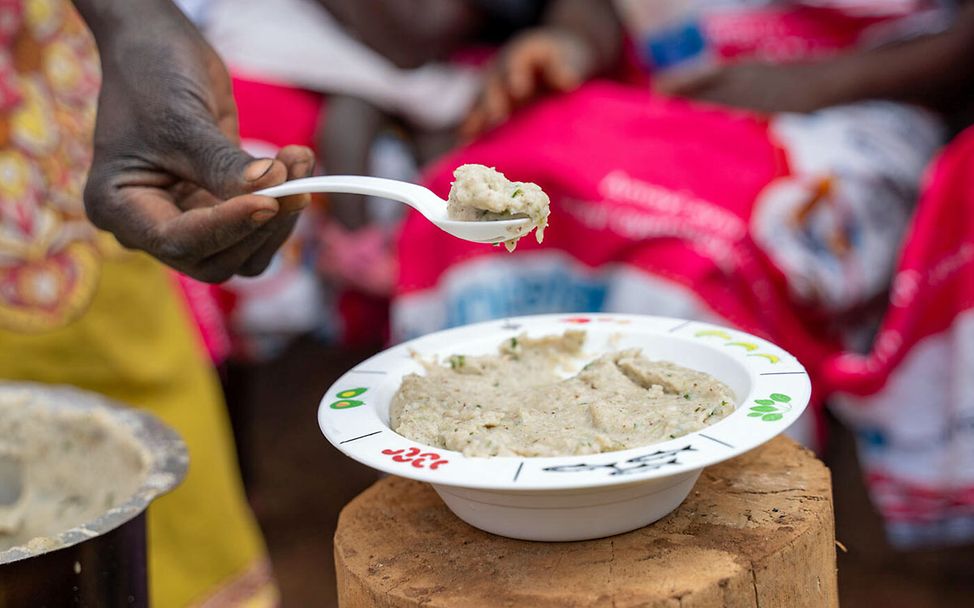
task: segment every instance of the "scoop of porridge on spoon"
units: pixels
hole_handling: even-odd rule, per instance
[[[411,206],[444,231],[464,240],[483,243],[505,244],[509,251],[513,251],[516,242],[533,229],[537,229],[537,240],[541,242],[549,211],[549,199],[537,185],[531,183],[511,182],[494,169],[480,165],[463,165],[454,172],[456,180],[451,189],[449,201],[445,201],[426,188],[416,184],[383,178],[360,176],[321,176],[294,180],[259,191],[255,194],[278,197],[307,193],[322,193],[339,192],[375,196],[398,201]]]

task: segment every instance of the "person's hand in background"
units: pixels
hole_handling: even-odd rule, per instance
[[[308,148],[293,146],[282,149],[275,159],[255,159],[241,150],[237,142],[237,119],[228,74],[222,62],[182,13],[169,0],[75,0],[75,4],[95,35],[101,58],[103,78],[94,143],[94,156],[85,193],[85,206],[94,225],[113,233],[123,246],[143,250],[185,274],[204,281],[220,282],[236,274],[255,275],[263,271],[292,229],[301,209],[309,203],[307,195],[276,199],[249,193],[292,179],[309,175],[314,169],[314,156]]]
[[[708,102],[763,112],[809,112],[830,106],[870,99],[888,99],[924,105],[947,114],[962,110],[974,90],[974,73],[968,68],[974,49],[974,0],[962,0],[951,27],[942,32],[921,36],[865,50],[852,50],[813,62],[775,64],[756,62],[735,63],[703,70],[688,76],[655,78],[653,87],[661,93],[692,98]]]
[[[574,33],[553,28],[543,28],[527,32],[511,41],[487,70],[481,95],[462,127],[462,134],[470,138],[506,120],[513,111],[547,92],[567,92],[577,87],[592,75],[595,62],[590,47],[584,39]]]
[[[777,112],[809,112],[829,106],[834,102],[827,70],[818,64],[775,64],[754,62],[741,63],[701,70],[688,75],[654,79],[653,88],[659,92],[667,95],[687,97],[711,103],[768,113]]]
[[[608,69],[617,62],[621,50],[622,32],[611,2],[584,0],[555,0],[548,9],[542,26],[517,36],[505,46],[487,69],[482,92],[461,128],[461,134],[468,139],[505,121],[516,109],[534,100],[545,93],[570,91],[599,73]]]

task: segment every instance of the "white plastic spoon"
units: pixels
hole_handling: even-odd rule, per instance
[[[531,229],[530,219],[471,221],[450,220],[447,215],[447,202],[437,196],[427,188],[411,183],[388,179],[362,176],[348,176],[334,175],[298,179],[259,191],[255,194],[277,197],[308,193],[349,193],[376,196],[402,202],[412,207],[445,232],[464,240],[482,243],[497,243],[520,237]]]

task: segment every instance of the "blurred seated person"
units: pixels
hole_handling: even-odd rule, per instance
[[[414,214],[407,219],[399,243],[400,275],[392,312],[393,335],[400,340],[451,326],[530,313],[629,312],[716,321],[768,338],[795,354],[813,377],[816,406],[826,398],[847,405],[844,416],[860,434],[862,451],[882,456],[867,462],[874,495],[888,522],[903,523],[901,507],[916,506],[897,493],[904,479],[949,501],[974,473],[943,442],[932,442],[916,467],[909,452],[917,418],[903,415],[903,403],[917,400],[912,386],[931,388],[932,371],[941,389],[923,393],[929,437],[953,437],[956,402],[949,395],[963,394],[970,354],[909,365],[922,337],[963,344],[948,324],[970,305],[967,291],[936,282],[966,263],[964,239],[974,238],[963,204],[934,203],[942,234],[934,234],[931,222],[911,225],[927,168],[954,131],[949,123],[974,96],[970,59],[974,54],[974,5],[915,1],[701,2],[700,27],[714,61],[708,68],[675,76],[650,69],[619,81],[591,80],[607,51],[620,68],[638,63],[639,46],[616,52],[603,35],[591,36],[560,20],[574,7],[589,12],[584,25],[602,24],[620,42],[631,25],[611,4],[563,1],[549,3],[544,23],[507,43],[490,67],[484,91],[463,127],[477,140],[437,162],[425,175],[428,186],[446,196],[455,167],[466,162],[494,166],[512,179],[537,182],[552,198],[551,225],[541,246],[523,240],[514,254],[452,239]],[[890,531],[896,543],[951,542],[974,537],[953,526],[957,515],[937,506]],[[856,408],[873,402],[896,412],[890,424],[856,422]],[[939,238],[949,248],[929,257],[901,257],[905,242],[929,245]],[[792,429],[808,445],[819,443],[818,422],[812,414]],[[896,500],[880,493],[885,481]]]

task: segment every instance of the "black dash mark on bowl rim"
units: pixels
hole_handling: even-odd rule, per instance
[[[668,330],[668,333],[671,333],[683,328],[693,322],[691,321],[684,321],[678,325]]]
[[[346,440],[339,442],[339,444],[344,444],[352,442],[369,437],[382,433],[384,431],[381,430],[363,435]]]
[[[517,481],[522,470],[524,465],[523,461],[519,463],[519,464],[515,474],[513,478],[513,482]]]
[[[698,435],[714,442],[722,445],[727,447],[731,449],[735,449],[734,446],[724,441],[715,438],[706,434],[698,433]]]
[[[367,374],[384,375],[389,373],[385,371],[371,370],[360,370],[354,369],[349,371],[352,373],[363,374]]]
[[[807,375],[807,372],[803,371],[791,371],[789,372],[770,372],[760,373],[759,375],[763,376],[774,375]]]

